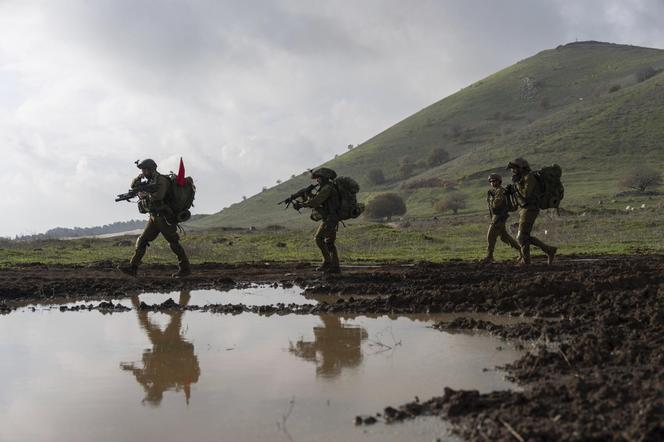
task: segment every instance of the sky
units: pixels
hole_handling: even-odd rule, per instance
[[[154,158],[163,174],[177,169],[180,156],[197,186],[195,213],[212,213],[316,165],[346,151],[347,144],[360,144],[398,121],[480,79],[540,51],[576,40],[592,40],[664,48],[664,0],[327,0],[0,0],[0,165],[5,186],[0,201],[5,214],[0,221],[0,237],[39,233],[54,227],[94,226],[142,217],[133,204],[113,202],[116,194],[126,191],[132,178],[138,174],[134,160]]]

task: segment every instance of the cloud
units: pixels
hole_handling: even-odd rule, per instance
[[[342,152],[347,144],[358,144],[423,107],[491,73],[539,51],[580,37],[658,47],[664,45],[660,23],[664,7],[659,1],[541,1],[513,0],[504,2],[419,0],[412,2],[384,0],[313,2],[298,0],[260,0],[249,2],[210,0],[58,0],[0,1],[0,150],[11,181],[23,183],[1,198],[5,209],[17,215],[0,223],[0,235],[40,232],[52,227],[96,225],[140,216],[132,206],[115,204],[112,197],[123,191],[136,171],[132,161],[152,156],[164,172],[176,169],[180,155],[197,182],[197,211],[212,213],[275,182],[314,166]]]

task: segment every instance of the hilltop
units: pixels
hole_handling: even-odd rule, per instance
[[[473,84],[421,110],[346,153],[323,164],[357,179],[363,187],[360,198],[366,201],[376,192],[397,191],[406,199],[409,217],[427,217],[434,214],[433,204],[443,191],[439,188],[404,189],[405,184],[432,177],[452,183],[472,198],[467,212],[483,211],[483,197],[486,175],[493,171],[504,171],[505,164],[514,156],[525,156],[536,166],[554,162],[562,165],[567,189],[566,208],[584,206],[592,201],[611,198],[619,190],[618,177],[628,169],[645,162],[660,170],[664,163],[664,150],[660,148],[664,135],[664,69],[664,50],[597,42],[575,42],[538,53]],[[310,182],[307,174],[301,174],[222,211],[192,223],[196,227],[240,226],[303,223],[308,220],[293,211],[284,211],[275,203]],[[441,164],[431,164],[427,160],[434,148],[443,148],[449,155],[449,160]],[[366,174],[373,169],[380,169],[387,180],[381,184],[372,184]],[[400,165],[405,159],[411,163],[412,173],[407,176],[400,174]]]

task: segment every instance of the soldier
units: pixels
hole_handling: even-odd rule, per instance
[[[487,252],[486,257],[481,261],[484,263],[489,263],[493,261],[493,254],[498,236],[505,243],[520,252],[521,250],[519,243],[507,232],[506,225],[506,221],[509,216],[509,211],[510,201],[505,189],[502,185],[502,177],[497,174],[491,174],[488,178],[491,188],[487,194],[487,201],[491,217],[491,223],[488,230],[487,237]]]
[[[517,236],[517,240],[521,246],[522,262],[524,266],[530,265],[531,261],[530,254],[530,245],[532,244],[540,248],[547,256],[548,260],[548,264],[552,264],[558,248],[547,245],[537,238],[531,235],[534,223],[540,211],[537,201],[538,183],[537,179],[531,170],[529,163],[524,158],[517,158],[508,164],[508,168],[512,170],[512,180],[515,185],[514,191],[519,207],[519,228]]]
[[[319,188],[318,192],[303,202],[294,201],[293,204],[296,209],[304,207],[313,208],[312,219],[321,222],[314,236],[315,241],[323,256],[323,264],[316,269],[327,273],[340,273],[339,259],[337,249],[335,244],[339,221],[338,213],[340,204],[340,198],[339,193],[335,186],[332,182],[337,176],[336,172],[328,168],[320,168],[313,171],[311,175],[312,179],[316,180]]]
[[[143,179],[147,179],[149,183],[157,183],[157,190],[153,193],[139,192],[139,210],[143,213],[150,213],[148,222],[143,232],[139,237],[136,244],[135,252],[128,264],[123,264],[118,267],[122,272],[132,276],[136,276],[138,267],[150,243],[161,233],[168,242],[172,251],[177,255],[179,267],[178,271],[171,276],[175,278],[185,277],[191,274],[189,261],[185,252],[179,241],[177,230],[178,225],[172,210],[165,202],[170,186],[170,178],[157,172],[157,164],[151,159],[147,159],[137,164],[142,173],[131,182],[131,188],[135,188]]]

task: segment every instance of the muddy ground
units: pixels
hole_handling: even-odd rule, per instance
[[[395,422],[421,415],[438,415],[452,422],[457,433],[470,440],[664,440],[664,256],[566,257],[551,266],[537,263],[529,269],[518,269],[509,264],[482,265],[465,262],[367,267],[346,267],[341,275],[321,277],[309,263],[228,265],[206,264],[195,266],[193,276],[184,280],[171,279],[172,266],[146,266],[138,279],[119,274],[109,262],[84,267],[31,265],[0,269],[0,311],[7,312],[31,300],[62,302],[95,297],[121,297],[136,293],[209,288],[225,289],[256,282],[287,285],[296,284],[306,287],[307,294],[340,294],[343,301],[305,306],[286,305],[260,309],[243,306],[205,306],[201,308],[220,313],[251,311],[266,314],[313,313],[389,313],[484,312],[541,318],[532,322],[503,326],[465,318],[435,326],[446,331],[478,329],[522,342],[530,351],[522,358],[505,368],[508,376],[523,386],[522,391],[481,394],[475,391],[431,390],[437,397],[408,404],[392,404],[377,414],[378,421]],[[180,307],[170,304],[144,307],[157,310]],[[115,308],[104,303],[99,309],[112,312]],[[374,419],[358,419],[360,424]]]

